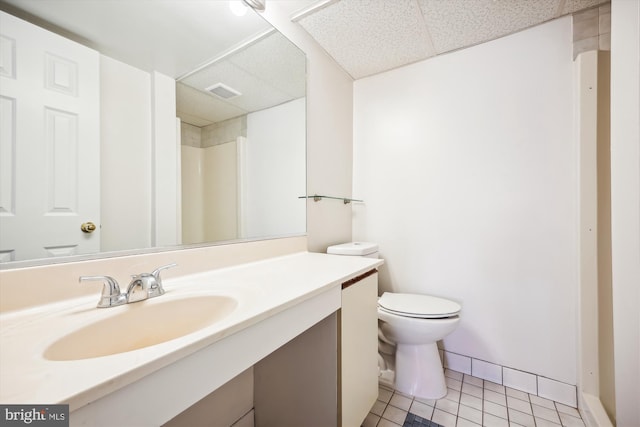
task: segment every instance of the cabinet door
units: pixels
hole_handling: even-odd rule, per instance
[[[341,421],[343,427],[356,427],[361,425],[377,398],[378,392],[378,372],[377,357],[378,351],[377,330],[378,326],[377,317],[377,291],[378,275],[375,273],[343,289],[342,294],[341,325],[341,369]]]

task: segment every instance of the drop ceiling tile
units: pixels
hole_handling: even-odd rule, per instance
[[[248,73],[229,61],[221,61],[213,64],[181,80],[182,83],[202,91],[206,93],[206,88],[216,84],[221,83],[237,92],[244,94],[247,92],[246,87],[247,83],[256,78],[252,74]]]
[[[611,0],[317,0],[317,9],[310,11],[298,19],[299,24],[355,79],[375,74],[454,50],[468,47],[508,35],[562,16],[597,6],[605,9]]]
[[[288,94],[292,100],[305,96],[306,80],[306,58],[303,52],[280,33],[275,32],[267,37],[237,53],[229,59],[231,63],[260,80],[266,85],[270,85],[279,91]],[[272,105],[276,105],[275,100]]]
[[[429,36],[424,24],[420,10],[415,0],[342,0],[325,7],[316,12],[304,17],[298,21],[350,75],[356,79],[420,60],[434,55]]]
[[[469,46],[500,37],[554,18],[559,6],[559,0],[446,0],[418,0],[437,53],[441,53]]]
[[[176,88],[176,94],[177,114],[183,121],[199,127],[204,126],[219,121],[242,115],[247,113],[247,111],[230,104],[211,95],[206,94],[187,85],[181,83],[177,83]]]
[[[193,115],[183,112],[178,111],[178,115],[184,127],[190,125],[197,128],[201,128],[210,125],[214,123],[212,121],[202,117]],[[183,137],[182,145],[199,146],[191,142],[187,139]],[[198,141],[199,144],[199,138]]]
[[[213,63],[182,79],[179,86],[178,102],[182,112],[193,117],[197,113],[209,120],[214,121],[215,115],[219,115],[220,119],[225,119],[249,112],[257,111],[305,96],[306,79],[305,75],[306,59],[299,49],[280,34],[274,32],[255,43],[235,52],[231,55]],[[207,92],[206,88],[220,83],[240,93],[237,97],[222,100]],[[189,94],[189,102],[185,99]],[[203,105],[210,104],[209,108]]]

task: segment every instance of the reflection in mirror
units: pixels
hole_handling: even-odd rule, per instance
[[[252,10],[240,18],[231,13],[228,2],[177,1],[148,2],[0,0],[1,63],[0,76],[0,269],[87,258],[84,254],[117,254],[171,248],[177,245],[288,236],[305,233],[305,200],[297,198],[305,193],[305,55]]]
[[[182,123],[182,188],[183,242],[194,243],[252,237],[286,235],[292,232],[304,232],[305,203],[297,197],[304,194],[305,158],[304,144],[299,143],[305,139],[305,60],[296,47],[277,31],[271,31],[253,43],[180,78],[177,87],[178,114]]]

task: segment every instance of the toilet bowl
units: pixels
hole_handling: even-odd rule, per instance
[[[395,389],[403,393],[422,398],[437,399],[444,397],[447,391],[442,364],[436,342],[454,331],[459,322],[460,305],[452,301],[427,295],[392,293],[385,292],[378,300],[378,315],[381,332],[387,340],[396,344],[395,361]]]
[[[392,388],[395,388],[395,359],[396,345],[384,336],[380,327],[381,322],[379,320],[378,335],[378,380],[379,384]]]
[[[454,331],[460,320],[461,306],[453,301],[426,295],[384,292],[378,301],[379,339],[379,383],[392,386],[399,392],[427,399],[438,399],[444,397],[447,391],[442,364],[436,342]],[[378,257],[378,247],[375,243],[355,242],[328,247],[327,253],[340,255]]]

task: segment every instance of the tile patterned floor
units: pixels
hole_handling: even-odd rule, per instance
[[[361,427],[403,427],[439,425],[445,427],[475,427],[479,426],[496,427],[581,427],[585,426],[578,411],[574,408],[533,395],[451,370],[445,370],[448,393],[444,398],[437,400],[424,400],[401,394],[380,386],[378,399]]]

